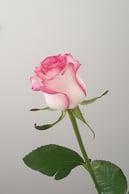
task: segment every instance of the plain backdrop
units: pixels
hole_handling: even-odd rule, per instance
[[[53,177],[48,177],[30,169],[23,163],[22,158],[30,151],[42,145],[53,143],[69,147],[77,151],[81,154],[71,126],[67,117],[60,123],[47,131],[43,132],[37,131],[34,127],[34,123],[42,124],[55,121],[61,112],[30,112],[30,108],[46,106],[42,92],[32,92],[29,77],[33,74],[34,68],[41,60],[50,55],[70,53],[82,64],[79,73],[86,85],[87,91],[87,99],[101,94],[108,88],[109,92],[107,96],[93,104],[82,108],[85,117],[96,133],[96,137],[94,140],[91,132],[83,124],[79,123],[81,132],[89,157],[93,159],[100,159],[109,160],[121,167],[129,181],[129,87],[129,0],[10,0],[0,0],[0,101],[0,194],[51,194],[55,193],[70,194],[96,194],[94,186],[87,172],[81,167],[75,168],[68,177],[59,181],[55,181]]]

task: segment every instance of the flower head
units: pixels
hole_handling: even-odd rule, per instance
[[[44,59],[35,69],[35,75],[30,78],[31,83],[32,85],[32,89],[35,91],[41,91],[44,93],[47,105],[51,108],[56,109],[64,110],[66,109],[70,109],[75,107],[83,100],[86,95],[86,91],[85,86],[83,82],[77,74],[77,70],[79,69],[80,65],[79,61],[73,58],[71,54],[66,54],[64,55],[50,56]]]

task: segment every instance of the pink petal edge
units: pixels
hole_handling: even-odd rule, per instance
[[[72,70],[73,78],[74,76],[75,81],[81,90],[82,90],[86,97],[86,91],[85,86],[81,83],[77,77],[77,70],[79,69],[80,65],[80,63],[77,67],[76,65],[76,70],[75,72],[74,65],[72,63],[68,64],[72,66],[70,67],[74,70]]]

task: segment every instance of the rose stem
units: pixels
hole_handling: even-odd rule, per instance
[[[84,164],[84,167],[87,171],[88,169],[89,174],[90,174],[95,185],[96,189],[98,192],[98,194],[101,194],[101,191],[100,190],[94,174],[94,172],[90,163],[90,161],[87,154],[83,143],[82,140],[78,127],[76,119],[73,114],[72,111],[73,110],[68,109],[67,112],[68,110],[68,114],[74,130],[79,146],[81,151],[86,163],[86,167]]]

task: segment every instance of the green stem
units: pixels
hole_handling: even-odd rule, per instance
[[[72,112],[73,111],[69,109],[68,111],[69,117],[71,121],[76,137],[81,151],[83,156],[85,160],[86,165],[84,165],[84,167],[87,171],[88,169],[89,174],[90,174],[95,185],[96,189],[98,193],[99,194],[101,194],[101,192],[98,184],[95,177],[94,172],[90,163],[90,161],[87,154],[83,143],[82,140],[78,127],[77,122]]]

